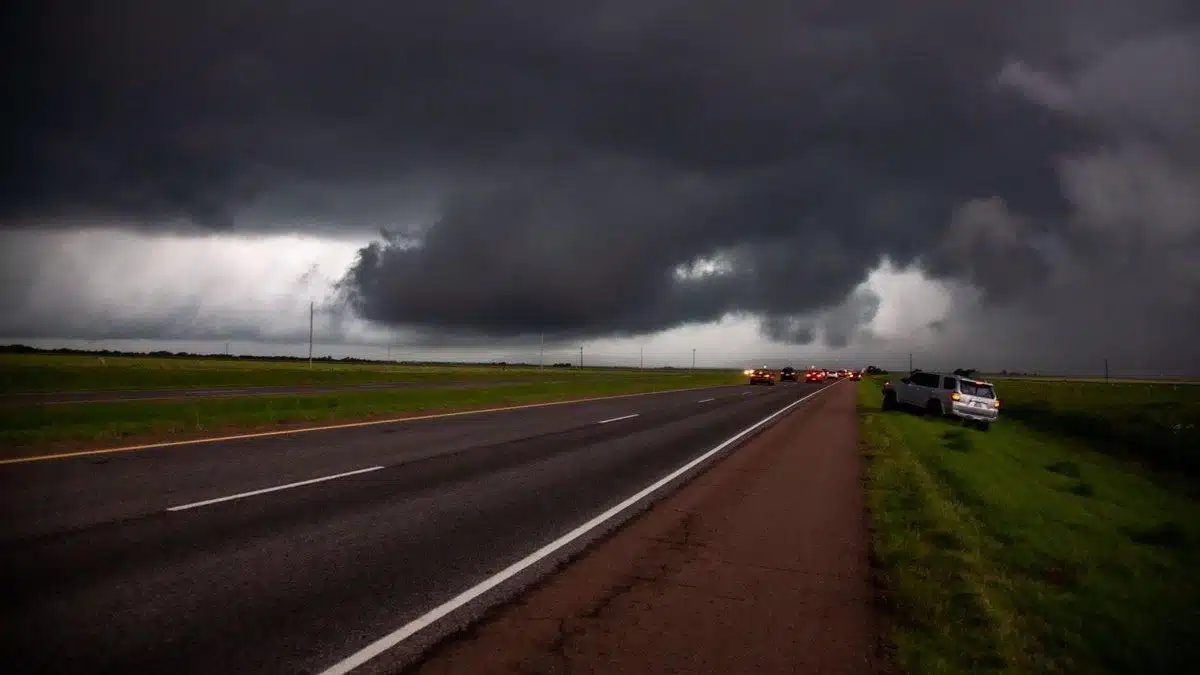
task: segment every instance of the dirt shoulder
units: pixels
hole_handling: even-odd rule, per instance
[[[856,446],[855,387],[840,385],[798,410],[513,603],[504,606],[468,632],[439,646],[412,670],[427,675],[446,673],[734,673],[876,673],[876,621],[869,575],[861,458]]]

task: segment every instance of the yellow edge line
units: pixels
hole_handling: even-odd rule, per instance
[[[156,443],[34,456],[0,459],[0,465],[8,465],[114,453],[250,439],[314,432],[382,425],[452,417],[546,407],[652,395],[709,389],[737,385],[712,385],[706,386],[594,397],[561,401],[554,401],[414,416],[291,429]]]

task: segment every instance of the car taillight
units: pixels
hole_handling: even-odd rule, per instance
[[[993,402],[994,408],[1000,408],[1000,402],[998,399]]]
[[[951,394],[951,399],[954,401],[959,401],[961,400],[961,396],[962,395],[957,392],[955,392]]]

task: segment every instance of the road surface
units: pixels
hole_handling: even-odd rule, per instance
[[[856,387],[842,385],[816,398],[662,501],[514,602],[499,608],[465,635],[446,640],[427,655],[413,675],[540,673],[621,675],[627,673],[872,675],[886,671],[870,574],[863,480],[866,468],[857,444]]]
[[[347,392],[391,391],[415,389],[460,389],[483,388],[542,382],[538,380],[487,380],[443,381],[431,380],[427,381],[398,381],[332,385],[219,387],[148,390],[115,390],[60,392],[29,392],[0,394],[0,405],[49,405],[82,404],[239,397],[313,395]]]
[[[820,389],[818,385],[784,384],[772,387],[733,386],[362,427],[0,466],[0,582],[7,596],[0,610],[0,644],[7,672],[172,672],[325,672],[414,620],[428,618],[429,628],[370,659],[356,673],[386,666],[490,603],[513,593],[620,519],[605,520],[538,558],[532,553],[789,405]],[[524,558],[524,564],[442,618],[427,612]]]

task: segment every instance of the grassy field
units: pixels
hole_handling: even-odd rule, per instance
[[[1005,418],[988,433],[906,412],[881,412],[879,382],[866,380],[859,385],[863,448],[868,457],[868,498],[872,527],[873,561],[882,588],[896,664],[905,673],[1176,673],[1192,671],[1200,658],[1200,504],[1184,490],[1168,488],[1149,471],[1107,454],[1093,451],[1087,442],[1025,423],[1028,418],[1040,424],[1052,414],[1076,414],[1083,401],[1090,410],[1099,399],[1109,401],[1109,419],[1127,420],[1115,394],[1067,388],[1047,383],[1020,390],[1007,381],[1000,392],[1005,404]],[[1045,417],[1011,418],[1014,406],[1030,410],[1046,405]],[[1169,394],[1139,392],[1148,399],[1159,400]]]
[[[1184,377],[1132,378],[1077,377],[998,375],[987,374],[980,376],[991,382],[1004,381],[1062,382],[1113,383],[1136,384],[1200,385],[1200,379]]]
[[[357,384],[396,381],[540,380],[605,375],[628,376],[653,372],[662,374],[670,371],[500,366],[424,366],[315,362],[311,368],[307,362],[139,357],[105,357],[81,355],[22,355],[0,354],[0,394],[23,392],[124,390],[137,389],[163,390],[196,387],[249,386],[291,386]]]
[[[744,380],[740,372],[582,371],[573,374],[547,370],[540,381],[508,382],[480,388],[427,388],[386,391],[353,391],[301,396],[267,396],[43,406],[33,405],[0,407],[0,454],[15,456],[56,451],[68,446],[125,444],[156,438],[200,436],[233,431],[271,429],[290,424],[358,420],[430,411],[446,411],[596,396],[740,383]],[[430,369],[425,371],[441,380],[458,379],[454,374]]]
[[[1003,402],[1005,417],[1040,430],[1086,441],[1095,449],[1162,469],[1200,477],[1200,386],[1166,383],[1119,383],[1010,380],[996,383],[998,393]]]

